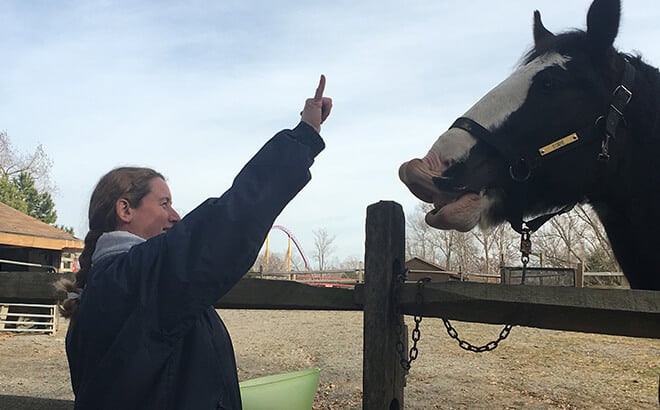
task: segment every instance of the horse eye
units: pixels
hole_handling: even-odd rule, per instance
[[[542,92],[549,92],[554,91],[562,87],[565,82],[564,73],[560,73],[555,70],[550,69],[538,74],[534,81],[534,87],[538,90]]]
[[[544,79],[542,82],[542,88],[547,91],[551,90],[555,88],[556,83],[553,79],[547,78],[549,79]]]

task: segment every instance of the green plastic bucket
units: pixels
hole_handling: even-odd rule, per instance
[[[308,369],[293,372],[271,375],[248,380],[239,383],[243,410],[311,410],[319,381],[319,369]]]

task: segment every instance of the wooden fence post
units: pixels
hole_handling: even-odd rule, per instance
[[[583,288],[584,286],[584,267],[582,262],[579,262],[577,266],[575,279],[576,283],[575,284],[577,288]]]
[[[407,341],[407,332],[403,326],[397,334],[397,325],[403,324],[403,316],[397,312],[396,303],[393,299],[394,288],[398,282],[398,276],[405,268],[405,222],[401,205],[391,201],[383,201],[368,206],[366,221],[365,260],[363,355],[363,410],[395,410],[402,409],[404,405],[403,391],[405,382],[405,376],[396,347],[398,341],[402,338]]]

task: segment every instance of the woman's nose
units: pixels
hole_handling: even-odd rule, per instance
[[[173,208],[171,208],[170,219],[173,222],[177,222],[181,219],[177,211]]]

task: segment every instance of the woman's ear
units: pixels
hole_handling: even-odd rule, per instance
[[[132,209],[128,200],[124,198],[121,198],[116,201],[115,207],[115,211],[120,222],[126,224],[131,222],[133,214],[132,213]]]

